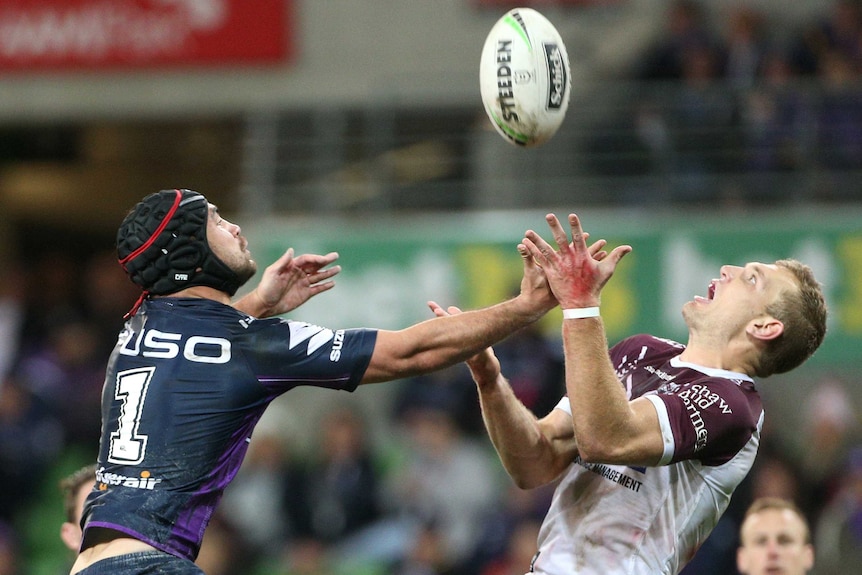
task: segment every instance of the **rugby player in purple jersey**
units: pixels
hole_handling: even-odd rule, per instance
[[[323,256],[286,254],[266,269],[258,287],[234,304],[231,297],[257,270],[239,226],[223,219],[203,195],[189,190],[164,190],[144,198],[121,223],[117,241],[119,262],[144,293],[131,311],[109,359],[102,400],[102,433],[93,489],[87,499],[82,517],[83,540],[71,573],[84,575],[152,573],[201,574],[195,563],[206,526],[224,491],[239,470],[255,425],[272,399],[300,385],[352,391],[359,385],[414,376],[460,362],[536,320],[557,305],[541,269],[520,245],[524,271],[519,295],[501,303],[453,317],[433,318],[399,331],[364,329],[331,329],[277,317],[332,286],[334,253]]]

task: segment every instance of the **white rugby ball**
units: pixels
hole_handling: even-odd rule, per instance
[[[494,127],[508,142],[521,146],[538,146],[552,137],[558,130],[564,119],[569,103],[571,82],[568,55],[562,39],[555,27],[542,14],[531,8],[515,8],[507,13],[494,24],[485,41],[480,62],[480,92],[485,109]]]

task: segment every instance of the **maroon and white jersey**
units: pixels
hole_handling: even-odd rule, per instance
[[[609,351],[618,377],[630,398],[647,397],[657,411],[665,448],[657,467],[634,467],[588,463],[577,458],[566,471],[556,490],[538,538],[539,552],[530,571],[548,575],[642,575],[675,574],[689,561],[727,508],[732,493],[751,468],[758,448],[763,419],[762,402],[750,376],[686,363],[678,360],[684,345],[644,334],[625,339]],[[569,399],[564,397],[556,407],[571,413]]]

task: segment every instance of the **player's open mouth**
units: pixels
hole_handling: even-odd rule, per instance
[[[709,285],[707,295],[706,297],[700,296],[695,296],[695,301],[702,303],[711,303],[715,296],[717,280],[712,280]]]

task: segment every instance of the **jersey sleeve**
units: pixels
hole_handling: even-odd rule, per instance
[[[266,320],[257,330],[249,330],[249,336],[243,343],[243,351],[258,381],[274,393],[282,393],[296,386],[307,385],[352,391],[358,386],[370,362],[376,341],[377,330],[363,328],[334,330],[306,323],[286,320]]]
[[[644,396],[653,403],[658,415],[665,448],[660,464],[667,464],[689,459],[698,459],[705,465],[720,465],[732,459],[745,445],[756,431],[761,409],[751,402],[747,394],[736,381],[720,378],[705,378],[697,382],[686,385],[673,392],[653,394]]]

